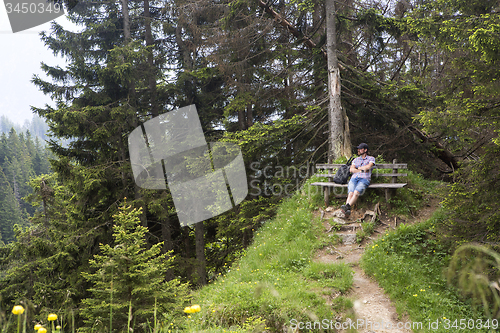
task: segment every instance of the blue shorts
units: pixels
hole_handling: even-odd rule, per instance
[[[352,192],[357,191],[362,195],[367,187],[368,187],[370,183],[371,182],[367,179],[357,177],[355,178],[351,178],[351,179],[348,184],[348,193]]]

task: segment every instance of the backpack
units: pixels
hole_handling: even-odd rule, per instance
[[[351,157],[347,162],[347,163],[339,167],[339,168],[333,178],[333,181],[338,184],[347,184],[349,178],[351,174],[349,170],[353,159],[355,158]]]

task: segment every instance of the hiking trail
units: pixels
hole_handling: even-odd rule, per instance
[[[362,323],[356,330],[360,333],[410,333],[414,331],[405,328],[397,329],[398,322],[402,326],[410,321],[407,315],[399,316],[392,302],[375,280],[365,274],[359,264],[360,259],[364,252],[365,246],[369,246],[374,240],[384,235],[386,231],[392,230],[400,224],[417,223],[428,219],[439,205],[439,200],[433,198],[419,211],[417,216],[412,216],[405,219],[392,217],[388,217],[386,213],[380,210],[378,203],[372,210],[362,210],[354,209],[350,217],[346,220],[341,210],[334,207],[328,207],[324,210],[320,208],[319,213],[326,233],[331,234],[337,233],[344,239],[342,243],[328,246],[317,252],[314,261],[329,263],[345,263],[350,265],[354,272],[354,279],[352,288],[345,296],[353,300],[354,304],[355,322]],[[371,219],[378,220],[374,233],[359,244],[356,241],[356,232],[361,229],[361,221],[370,221]],[[335,230],[332,225],[340,226],[340,230]],[[342,322],[350,320],[343,317]],[[338,292],[332,296],[337,298]],[[347,332],[347,330],[339,330],[339,332]]]

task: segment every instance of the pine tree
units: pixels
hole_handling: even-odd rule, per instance
[[[159,314],[180,311],[186,296],[186,286],[175,279],[168,281],[164,281],[167,271],[173,262],[172,252],[161,254],[162,243],[158,243],[148,248],[145,236],[148,228],[140,225],[140,217],[141,211],[125,204],[114,217],[113,236],[113,244],[100,244],[101,254],[94,256],[90,263],[92,273],[82,273],[85,278],[92,283],[91,293],[92,297],[82,301],[82,314],[85,318],[86,330],[90,331],[94,330],[110,332],[120,332],[132,330],[136,332],[146,332],[149,326],[157,325],[154,321],[155,312]]]

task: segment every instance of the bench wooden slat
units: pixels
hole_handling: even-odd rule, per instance
[[[372,183],[367,187],[370,188],[392,188],[394,189],[401,188],[407,185],[407,183]],[[333,187],[346,187],[349,185],[347,184],[339,184],[332,182],[316,182],[310,184],[314,186]]]
[[[374,183],[367,186],[370,188],[393,188],[398,189],[396,188],[401,188],[407,185],[407,183]]]
[[[397,163],[395,164],[377,164],[376,163],[375,168],[382,169],[408,169],[407,164],[401,163]],[[316,169],[336,169],[345,164],[316,164]]]
[[[408,175],[405,173],[386,173],[382,174],[372,173],[372,178],[380,177],[384,176],[387,177],[391,177],[398,176],[405,177]],[[324,174],[316,174],[313,176],[322,177],[332,177],[335,175],[331,174],[332,175]]]
[[[345,164],[316,164],[315,168],[316,167],[318,169],[336,169]]]
[[[334,187],[346,187],[349,185],[347,184],[339,184],[332,182],[313,182],[315,183],[311,183],[311,185],[316,186]]]

